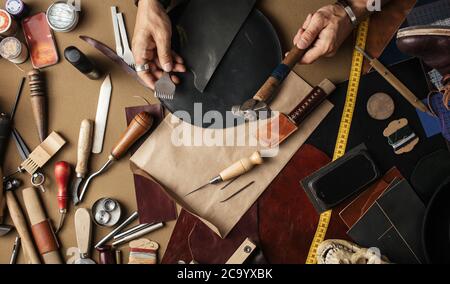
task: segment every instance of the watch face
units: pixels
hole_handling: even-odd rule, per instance
[[[76,15],[75,14],[76,12],[72,6],[65,3],[56,3],[51,6],[47,12],[47,17],[49,22],[53,28],[61,30],[65,30],[69,28],[74,24]]]

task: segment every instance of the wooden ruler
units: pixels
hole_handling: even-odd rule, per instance
[[[333,159],[334,161],[344,156],[346,151],[349,136],[358,93],[359,86],[361,77],[364,58],[362,54],[355,49],[353,52],[353,56],[345,105],[344,107],[338,134]],[[320,215],[319,222],[310,249],[306,262],[308,264],[315,264],[317,261],[317,247],[324,241],[326,234],[332,215],[332,211],[330,210]],[[357,34],[356,45],[363,49],[365,49],[369,25],[369,18],[368,18],[359,25]]]

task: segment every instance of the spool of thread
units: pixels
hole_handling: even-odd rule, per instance
[[[0,9],[0,36],[6,37],[13,36],[15,35],[18,29],[18,24],[6,10]]]
[[[54,31],[59,32],[69,32],[75,29],[78,23],[79,19],[79,13],[76,8],[72,5],[63,1],[59,1],[52,4],[47,10],[47,20],[49,25]]]
[[[45,91],[45,86],[44,81],[39,70],[33,70],[28,73],[30,90],[30,97],[33,113],[39,136],[41,142],[43,142],[47,136],[47,109]]]
[[[21,0],[7,0],[5,3],[5,7],[6,11],[12,15],[13,17],[17,19],[21,19],[25,17],[29,14],[29,9],[28,5]]]
[[[140,239],[130,243],[130,251],[129,260],[128,264],[140,264],[138,265],[147,264],[157,264],[157,257],[159,246],[156,242],[145,239]]]
[[[66,60],[74,66],[78,70],[83,74],[89,78],[89,79],[96,80],[101,78],[101,73],[87,56],[77,48],[73,46],[70,46],[65,49],[64,54]]]
[[[24,44],[16,38],[14,37],[7,37],[0,42],[0,55],[11,62],[17,64],[21,64],[28,60],[29,54],[28,50],[25,44]]]

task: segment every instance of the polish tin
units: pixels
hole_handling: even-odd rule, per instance
[[[8,13],[9,13],[14,17],[19,19],[24,17],[28,14],[29,10],[28,6],[21,0],[7,0],[5,4],[5,8]]]
[[[13,37],[7,37],[0,42],[0,55],[8,60],[13,63],[17,64],[21,64],[25,62],[28,58],[29,55],[27,47],[20,41],[17,38]]]
[[[54,3],[48,8],[47,13],[47,20],[49,25],[54,31],[59,32],[69,32],[73,30],[77,26],[79,19],[79,13],[73,5],[66,3],[62,1],[59,1]]]
[[[16,33],[18,28],[18,24],[17,23],[6,10],[0,9],[0,36],[8,37],[10,36],[14,36]]]

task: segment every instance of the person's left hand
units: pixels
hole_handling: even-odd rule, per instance
[[[294,38],[293,43],[300,49],[305,49],[310,48],[305,54],[299,64],[311,64],[322,57],[330,57],[334,56],[341,45],[350,34],[353,28],[353,26],[344,8],[339,5],[335,4],[326,6],[320,9],[315,13],[309,15],[303,25]]]

